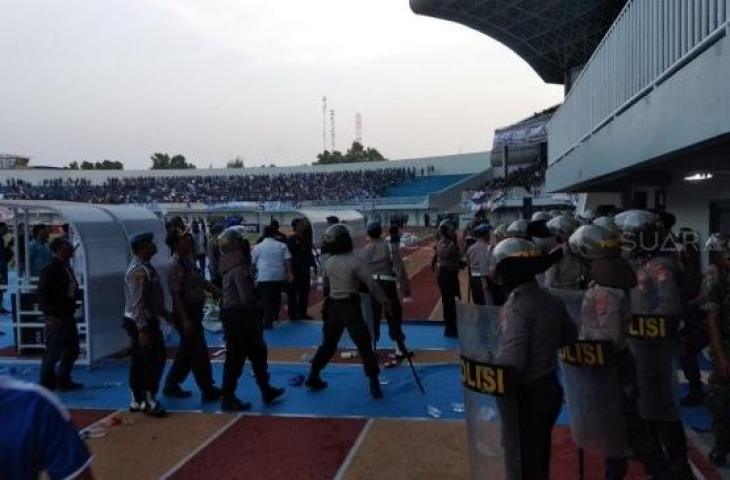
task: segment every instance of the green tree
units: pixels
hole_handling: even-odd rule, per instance
[[[170,169],[170,158],[168,154],[164,153],[156,152],[151,156],[152,164],[151,169]]]
[[[235,157],[237,158],[228,161],[226,166],[228,167],[226,168],[245,168],[245,162],[243,158],[239,156]]]
[[[94,168],[94,164],[90,162],[86,161],[83,161],[80,166],[81,170],[93,170]]]
[[[65,168],[69,169],[74,170],[79,170],[79,165],[77,161],[73,161],[69,163],[69,165]]]
[[[354,142],[344,155],[338,151],[331,152],[326,150],[317,155],[317,160],[314,165],[336,164],[343,163],[372,162],[388,161],[377,149],[369,147],[365,148],[360,142]]]
[[[195,169],[196,167],[192,163],[188,163],[183,155],[178,154],[171,157],[166,153],[156,152],[150,157],[152,162],[151,169],[157,170],[162,169]]]

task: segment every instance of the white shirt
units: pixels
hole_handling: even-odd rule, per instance
[[[285,264],[286,260],[291,260],[291,255],[286,244],[269,237],[254,247],[252,254],[252,263],[255,267],[256,271],[256,282],[285,281],[287,278],[287,272]]]

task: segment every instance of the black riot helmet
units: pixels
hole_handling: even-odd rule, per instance
[[[322,239],[322,253],[334,255],[353,252],[353,242],[351,234],[347,226],[343,224],[336,224],[327,228]]]

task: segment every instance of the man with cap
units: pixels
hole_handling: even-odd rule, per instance
[[[359,258],[363,260],[367,267],[371,276],[383,290],[390,303],[391,311],[386,314],[389,330],[389,336],[396,344],[396,351],[395,355],[398,360],[404,358],[410,353],[405,345],[405,335],[402,329],[402,307],[398,292],[398,288],[404,297],[410,297],[410,287],[406,270],[400,255],[400,232],[397,225],[391,225],[389,243],[382,239],[382,226],[380,222],[372,222],[367,226],[368,244],[358,252]],[[379,340],[380,332],[381,310],[380,303],[373,298],[372,305],[374,344]]]
[[[311,223],[305,218],[295,218],[291,224],[294,234],[287,239],[287,243],[291,256],[291,265],[293,280],[289,285],[287,293],[288,303],[288,312],[290,320],[312,319],[307,313],[311,283],[311,268],[316,269],[316,261],[313,254],[312,235]]]
[[[459,271],[461,267],[461,253],[458,243],[456,229],[451,220],[447,219],[441,222],[439,226],[439,238],[436,248],[436,254],[437,280],[442,299],[444,326],[444,337],[457,337],[456,298],[461,298],[459,276]]]
[[[311,369],[305,383],[307,387],[313,390],[320,390],[327,387],[327,383],[321,379],[320,374],[335,353],[339,341],[346,327],[357,347],[364,366],[365,373],[369,380],[371,395],[375,398],[383,397],[378,376],[379,368],[372,346],[370,334],[362,315],[359,292],[361,283],[365,284],[372,296],[382,305],[386,315],[391,315],[391,304],[382,289],[372,277],[363,261],[354,254],[352,238],[347,226],[339,223],[326,229],[322,245],[323,253],[330,255],[324,267],[324,274],[328,280],[325,295],[328,305],[328,313],[324,319],[323,334],[323,341],[311,362]]]
[[[469,267],[469,287],[471,291],[471,296],[474,304],[481,305],[486,304],[485,293],[485,280],[488,275],[489,266],[490,246],[489,244],[491,227],[487,224],[481,224],[474,228],[473,233],[476,240],[472,245],[467,248],[466,255]]]
[[[167,397],[190,398],[191,393],[182,389],[180,385],[191,371],[202,394],[202,401],[207,402],[218,400],[221,394],[220,389],[215,386],[202,323],[204,306],[207,292],[218,298],[222,295],[220,289],[204,279],[203,275],[196,267],[191,254],[193,250],[193,239],[189,233],[170,232],[166,243],[172,248],[174,253],[170,261],[169,277],[170,289],[173,301],[173,320],[180,337],[180,342],[174,362],[167,375],[163,392]]]
[[[166,360],[166,353],[163,336],[160,327],[160,321],[167,316],[163,290],[158,273],[150,262],[157,251],[153,233],[139,233],[130,238],[130,245],[134,256],[125,274],[125,305],[123,327],[131,339],[129,381],[129,385],[132,396],[129,410],[133,412],[142,411],[150,416],[159,417],[165,416],[166,412],[156,397]]]
[[[74,382],[71,378],[71,372],[80,352],[78,331],[75,315],[79,294],[78,283],[70,262],[74,254],[74,249],[68,240],[58,238],[51,241],[50,248],[53,256],[50,262],[41,270],[37,293],[38,303],[45,317],[45,331],[46,349],[43,356],[40,375],[40,384],[50,390],[68,391],[83,388],[82,384]]]
[[[516,452],[508,450],[507,455],[519,455],[519,459],[511,459],[521,463],[522,479],[548,479],[551,449],[551,432],[561,410],[563,391],[557,377],[558,349],[575,341],[576,329],[562,301],[538,286],[534,275],[545,270],[554,261],[550,256],[542,255],[532,243],[525,239],[511,238],[500,242],[494,249],[495,280],[508,292],[508,297],[500,312],[499,321],[502,339],[495,363],[513,368],[516,376],[515,406],[517,410],[519,447]],[[506,403],[498,403],[501,409],[508,408]],[[503,410],[502,417],[510,416]]]

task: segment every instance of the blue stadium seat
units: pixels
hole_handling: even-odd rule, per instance
[[[390,188],[382,195],[386,198],[391,197],[410,197],[423,196],[440,191],[468,177],[470,175],[433,175],[429,176],[417,177]]]

